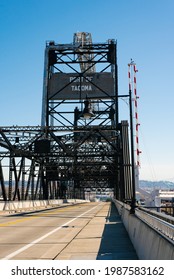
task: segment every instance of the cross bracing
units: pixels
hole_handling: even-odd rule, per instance
[[[132,200],[131,166],[130,162],[129,147],[128,122],[119,120],[117,73],[116,43],[113,39],[104,44],[88,44],[77,42],[70,44],[57,44],[47,41],[45,53],[44,75],[42,109],[42,119],[41,126],[24,126],[0,127],[0,174],[1,194],[3,200],[47,199],[54,198],[64,198],[70,195],[77,198],[83,198],[85,190],[109,189],[113,191],[116,197],[121,200]]]

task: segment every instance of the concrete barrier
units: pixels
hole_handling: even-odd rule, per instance
[[[143,260],[174,260],[174,242],[166,238],[158,232],[144,222],[136,216],[136,212],[135,214],[130,214],[130,207],[127,205],[114,200],[114,202],[121,216],[122,220],[131,240],[139,258],[139,259]]]
[[[54,207],[65,204],[66,203],[74,204],[88,202],[87,200],[75,199],[57,199],[53,200],[37,200],[19,201],[12,201],[0,202],[0,211],[16,212],[20,212],[28,210],[33,210],[47,208]]]

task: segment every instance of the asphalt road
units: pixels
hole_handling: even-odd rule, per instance
[[[19,215],[0,216],[0,259],[3,260],[58,260],[100,259],[138,259],[122,223],[117,214],[111,207],[110,202],[92,202],[90,203],[72,205],[49,210]],[[116,230],[118,233],[118,238],[116,235]]]

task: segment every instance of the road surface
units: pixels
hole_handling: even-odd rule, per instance
[[[26,213],[18,215],[0,215],[0,259],[9,260],[69,260],[122,259],[137,259],[136,253],[114,205],[109,202],[92,202],[80,204],[71,205],[64,207],[58,207],[53,209],[30,213]]]

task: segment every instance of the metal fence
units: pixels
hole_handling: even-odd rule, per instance
[[[153,213],[151,214],[148,213],[139,209],[136,209],[135,214],[136,216],[151,227],[165,237],[166,237],[171,241],[174,243],[174,225],[171,223],[165,221],[162,216],[158,217],[153,215]]]

